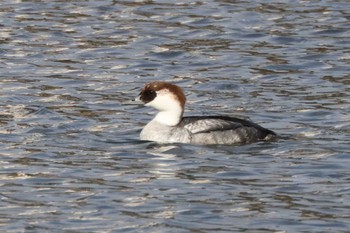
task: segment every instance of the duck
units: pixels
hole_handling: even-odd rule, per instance
[[[260,141],[270,141],[276,138],[277,134],[271,130],[265,128],[251,121],[234,117],[220,115],[198,116],[191,116],[183,117],[184,113],[186,101],[186,97],[182,89],[178,86],[169,82],[159,81],[153,81],[145,85],[136,99],[141,102],[145,106],[154,108],[158,111],[153,119],[142,128],[140,135],[140,140],[151,141],[159,143],[180,143],[206,145],[229,144],[243,144],[252,143]]]

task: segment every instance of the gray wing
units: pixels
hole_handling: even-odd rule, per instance
[[[185,129],[189,130],[192,134],[205,133],[215,131],[233,130],[244,126],[241,122],[232,120],[228,120],[224,118],[204,117],[185,117],[187,118],[183,118],[182,122],[180,123]],[[244,120],[239,120],[242,121]]]

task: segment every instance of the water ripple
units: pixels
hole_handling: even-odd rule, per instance
[[[4,232],[63,232],[223,232],[346,232],[349,228],[349,138],[349,14],[349,3],[336,1],[277,1],[265,2],[215,0],[188,2],[163,1],[75,1],[71,2],[3,1],[0,7],[0,68],[1,72],[0,115],[0,190],[0,229]],[[187,115],[225,114],[249,118],[281,134],[284,138],[277,142],[237,146],[162,145],[140,141],[138,135],[142,126],[154,116],[152,110],[125,104],[136,96],[143,85],[152,80],[172,81],[182,86],[188,98]]]

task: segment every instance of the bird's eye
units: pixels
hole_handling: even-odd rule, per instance
[[[141,92],[141,94],[140,99],[145,103],[151,102],[157,95],[155,91],[153,90],[145,90]]]

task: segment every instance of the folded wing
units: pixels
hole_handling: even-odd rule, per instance
[[[180,125],[190,131],[192,134],[205,133],[216,131],[234,130],[243,127],[251,127],[255,128],[259,130],[263,130],[270,131],[252,122],[246,120],[235,118],[230,117],[212,116],[205,116],[203,117],[184,117],[182,121],[181,120]]]

